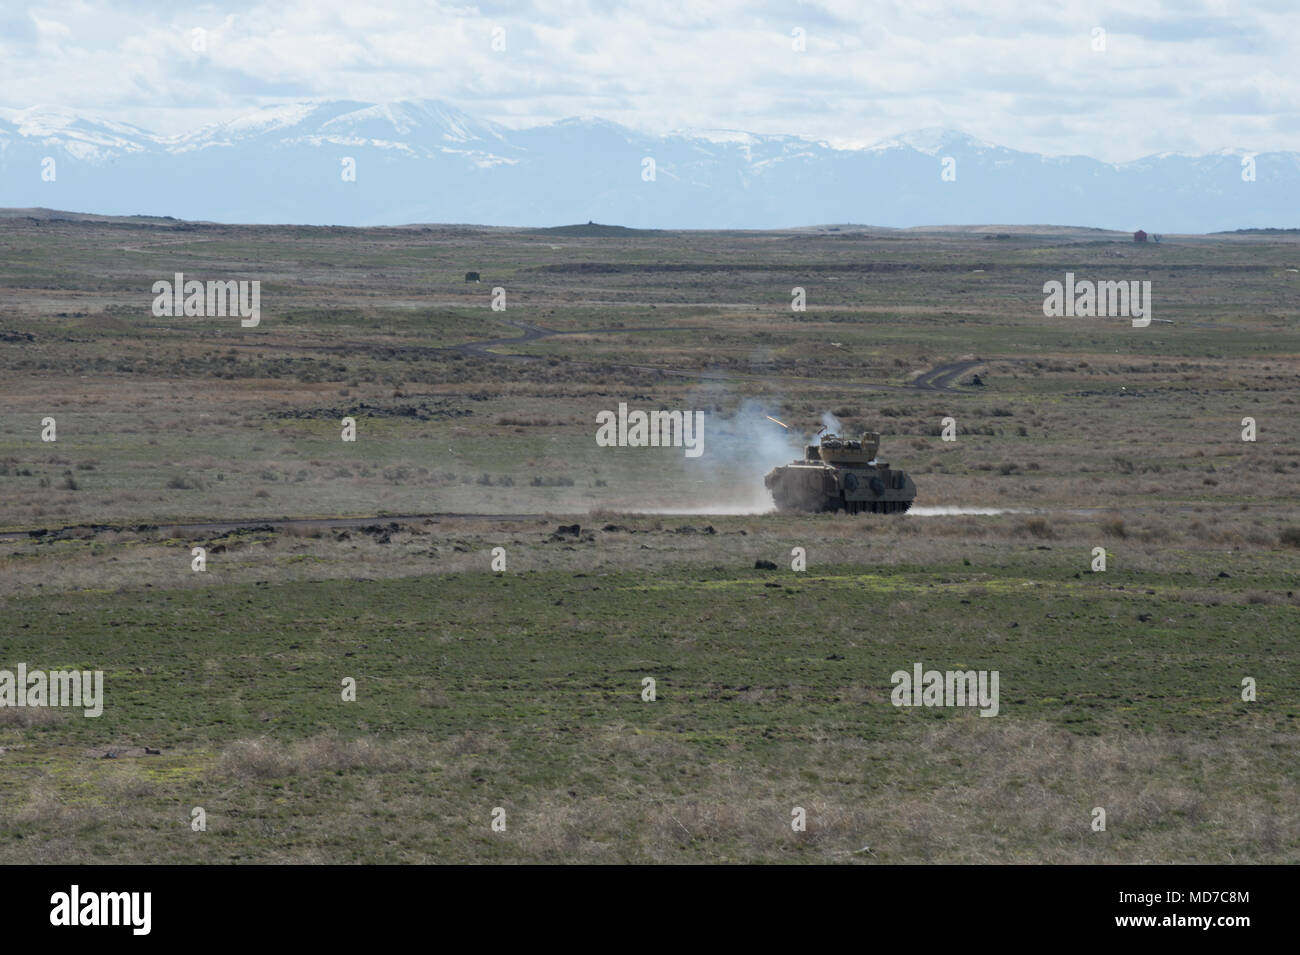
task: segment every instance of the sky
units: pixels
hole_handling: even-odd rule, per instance
[[[636,3],[536,0],[481,4],[378,0],[186,3],[67,0],[30,5],[0,0],[0,107],[56,106],[173,135],[274,103],[327,98],[379,102],[417,98],[442,99],[477,117],[520,128],[574,116],[599,116],[653,134],[689,128],[796,134],[844,147],[867,146],[903,131],[934,126],[955,128],[999,145],[1052,155],[1086,155],[1114,163],[1163,152],[1300,150],[1300,0],[1123,0],[1119,2],[1008,0],[824,0],[780,3],[694,0]]]

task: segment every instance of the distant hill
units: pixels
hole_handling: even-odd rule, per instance
[[[263,107],[232,121],[169,137],[55,108],[0,109],[0,206],[75,209],[134,218],[142,215],[225,222],[359,226],[470,222],[487,226],[544,227],[549,223],[595,221],[560,229],[619,229],[594,222],[617,222],[629,229],[773,229],[822,222],[870,222],[876,227],[929,227],[936,223],[1067,222],[1080,227],[1169,234],[1300,226],[1300,152],[1252,153],[1254,179],[1245,180],[1242,151],[1225,150],[1200,157],[1163,153],[1124,163],[1107,163],[1083,156],[1052,157],[1008,149],[949,129],[918,129],[857,150],[796,137],[702,129],[655,137],[600,119],[572,119],[528,129],[506,129],[436,100],[380,104],[349,101],[310,102]],[[623,232],[553,233],[603,236]]]
[[[1300,228],[1253,228],[1249,229],[1225,230],[1214,234],[1300,234]]]
[[[580,224],[532,229],[528,231],[551,235],[581,237],[629,237],[657,230],[634,229],[622,226],[601,224],[592,222]]]
[[[171,216],[151,216],[139,215],[133,216],[109,215],[75,212],[43,208],[0,208],[0,219],[10,219],[23,218],[47,221],[92,222],[96,221],[147,224],[157,225],[182,224],[182,220],[178,220]]]

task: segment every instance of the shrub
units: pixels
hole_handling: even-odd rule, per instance
[[[1033,517],[1026,520],[1022,523],[1022,530],[1037,538],[1054,538],[1055,534],[1046,518],[1042,517]]]

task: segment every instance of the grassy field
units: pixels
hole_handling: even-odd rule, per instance
[[[602,234],[602,230],[244,228],[133,220],[76,222],[0,216],[0,670],[103,670],[104,710],[0,707],[0,862],[1300,862],[1300,657],[1300,505],[1297,501],[1300,242],[1277,236],[1173,237],[1148,247],[1096,230],[884,230]],[[882,453],[916,479],[919,507],[905,517],[768,514],[760,479],[829,414],[883,433]],[[597,447],[595,414],[619,405],[705,410],[706,452]],[[152,316],[150,285],[180,270],[189,278],[261,280],[262,322]],[[1151,280],[1157,320],[1044,318],[1042,285],[1069,271],[1094,280]],[[998,671],[1000,710],[891,706],[892,673],[925,669]],[[913,386],[951,362],[979,363],[946,390]],[[357,419],[357,442],[340,441],[342,417]],[[366,517],[344,527],[290,519]],[[793,287],[806,289],[807,311],[790,311]],[[206,547],[206,571],[191,570],[192,547]],[[43,418],[57,419],[57,441],[41,441]],[[491,310],[492,288],[506,289],[506,311]],[[955,418],[957,441],[941,440],[943,418]]]

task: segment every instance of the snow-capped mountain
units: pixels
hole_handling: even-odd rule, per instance
[[[863,149],[842,149],[801,137],[716,129],[649,135],[602,119],[577,118],[517,131],[481,120],[438,100],[417,100],[378,104],[349,101],[309,102],[262,107],[234,120],[170,137],[56,108],[0,109],[0,206],[56,208],[107,214],[147,214],[231,222],[366,225],[424,222],[543,225],[593,220],[646,228],[770,228],[829,222],[858,222],[885,226],[1001,222],[1050,223],[1176,233],[1252,227],[1295,227],[1300,201],[1300,153],[1250,153],[1226,148],[1202,157],[1163,153],[1116,165],[1081,156],[1044,156],[1001,147],[946,128],[906,131]]]
[[[174,153],[220,147],[273,146],[277,144],[353,145],[402,150],[414,155],[427,156],[446,151],[457,152],[494,145],[505,147],[505,130],[493,124],[479,121],[444,103],[425,101],[373,104],[345,101],[323,103],[302,103],[264,107],[226,123],[205,127],[166,143]]]
[[[118,155],[142,151],[155,145],[155,139],[146,131],[128,124],[85,118],[69,110],[50,107],[33,107],[28,109],[0,109],[0,149],[6,150],[9,143],[17,141],[59,149],[68,156],[87,162],[106,161]]]
[[[910,149],[934,157],[951,154],[955,151],[972,151],[995,150],[1001,148],[977,139],[961,132],[940,127],[927,127],[903,133],[885,140],[869,148],[873,151],[879,151],[893,149]]]

